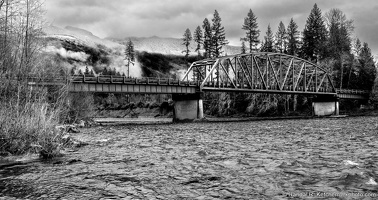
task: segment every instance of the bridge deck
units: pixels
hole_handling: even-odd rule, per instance
[[[31,78],[29,81],[29,85],[56,85],[69,83],[69,92],[89,92],[112,93],[135,93],[158,94],[172,94],[176,93],[185,94],[191,94],[195,93],[198,89],[198,83],[191,81],[181,81],[173,79],[165,78],[132,78],[120,76],[99,76],[95,77],[79,76],[74,76],[70,79],[50,79],[52,80],[45,79]]]
[[[103,76],[91,77],[79,75],[68,78],[44,78],[28,77],[28,85],[35,86],[69,85],[69,92],[89,92],[112,93],[130,93],[153,94],[192,94],[200,91],[223,92],[234,92],[257,93],[288,94],[313,95],[329,95],[336,96],[342,99],[368,99],[369,93],[371,91],[345,89],[336,89],[336,92],[329,90],[325,90],[321,88],[317,89],[313,87],[295,87],[287,86],[280,88],[276,86],[269,86],[260,84],[256,84],[251,87],[250,84],[245,84],[226,82],[227,83],[207,82],[203,83],[192,81],[183,81],[166,78],[132,78],[120,76]],[[9,79],[2,76],[1,80]]]

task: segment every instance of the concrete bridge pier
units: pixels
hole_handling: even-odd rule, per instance
[[[339,115],[339,98],[334,96],[316,96],[318,97],[313,98],[312,104],[313,110],[313,112],[315,116],[324,116],[335,115]]]
[[[172,99],[174,102],[174,112],[173,121],[176,122],[188,122],[204,118],[203,110],[203,106],[202,93],[195,93],[193,94],[174,94],[172,95]]]

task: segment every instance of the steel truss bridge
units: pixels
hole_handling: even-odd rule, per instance
[[[69,92],[90,92],[160,94],[191,94],[208,91],[217,92],[234,92],[257,93],[288,94],[314,95],[329,96],[346,99],[368,99],[370,91],[347,89],[336,89],[332,81],[330,74],[323,68],[303,59],[294,56],[278,53],[270,53],[259,52],[253,53],[235,55],[203,60],[194,62],[189,68],[182,79],[178,80],[166,78],[133,78],[121,76],[100,76],[92,77],[81,75],[76,75],[69,78],[59,78],[43,79],[30,77],[28,81],[30,85],[56,85],[69,83]]]
[[[199,83],[199,87],[201,91],[245,92],[252,93],[298,94],[307,95],[332,95],[340,98],[363,99],[368,98],[370,91],[343,89],[336,89],[332,81],[330,74],[323,68],[303,59],[293,56],[280,53],[275,53],[258,52],[254,53],[242,54],[198,61],[192,64],[184,76],[183,80],[193,80]]]

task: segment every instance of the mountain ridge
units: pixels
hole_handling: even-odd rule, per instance
[[[154,36],[148,37],[143,37],[133,36],[121,38],[111,37],[101,38],[95,35],[91,32],[81,28],[71,26],[67,26],[63,28],[57,26],[51,25],[43,29],[46,35],[46,36],[51,38],[62,39],[63,36],[68,37],[66,36],[73,37],[87,44],[88,46],[95,47],[98,45],[102,45],[107,47],[111,49],[120,49],[124,45],[130,40],[134,43],[134,50],[141,52],[158,53],[166,55],[184,55],[183,51],[185,50],[182,39],[178,38]],[[240,47],[236,46],[226,45],[223,49],[225,55],[236,54],[240,54]],[[195,52],[196,44],[193,40],[189,47],[190,55],[196,55],[199,53]],[[202,52],[204,51],[200,50]]]

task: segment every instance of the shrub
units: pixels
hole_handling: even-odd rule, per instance
[[[85,120],[93,116],[95,107],[94,104],[94,99],[93,94],[87,93],[73,93],[69,94],[66,102],[64,111],[62,113],[60,118],[65,119],[65,122],[70,123],[78,122],[80,120]]]
[[[60,155],[59,151],[62,144],[62,133],[55,129],[59,119],[59,109],[54,110],[50,108],[48,104],[41,102],[28,102],[23,105],[18,105],[2,102],[0,109],[0,151],[3,155],[32,153],[43,152],[45,156],[52,157]]]

